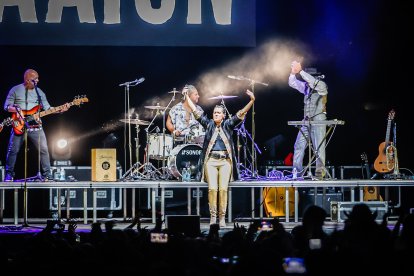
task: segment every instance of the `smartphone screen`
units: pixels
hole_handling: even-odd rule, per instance
[[[262,221],[260,226],[258,230],[265,231],[269,231],[273,229],[273,227],[270,221]]]
[[[168,234],[166,233],[151,233],[150,238],[151,236],[151,242],[154,243],[167,243],[168,241]]]
[[[302,274],[306,273],[306,270],[303,258],[298,258],[293,257],[289,258],[284,258],[283,268],[286,273],[289,274]]]

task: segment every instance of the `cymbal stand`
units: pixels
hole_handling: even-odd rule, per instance
[[[171,175],[169,172],[169,170],[165,163],[166,159],[166,146],[167,148],[166,142],[166,138],[165,134],[166,130],[166,116],[167,111],[172,103],[174,102],[176,98],[175,95],[178,91],[174,88],[172,92],[173,92],[172,98],[166,107],[163,111],[161,111],[163,118],[163,123],[162,136],[163,134],[162,149],[163,153],[162,154],[162,169],[161,167],[162,172],[161,174],[161,178],[165,180],[168,179]]]
[[[140,174],[141,178],[148,179],[152,180],[159,179],[159,178],[161,174],[157,168],[149,161],[149,149],[150,142],[149,140],[150,134],[154,129],[158,128],[156,127],[151,131],[150,132],[150,128],[153,123],[157,117],[160,113],[158,109],[157,108],[155,115],[148,126],[145,128],[146,134],[146,150],[145,148],[146,153],[145,155],[144,162],[138,169],[139,172],[142,168],[143,172]]]
[[[139,161],[139,153],[140,145],[139,141],[140,125],[138,124],[137,123],[135,127],[136,129],[135,148],[136,150],[136,158],[137,162],[132,166],[131,166],[129,170],[125,172],[123,176],[120,178],[123,180],[140,179],[142,176],[139,171],[140,166],[142,165]],[[138,114],[136,114],[136,118],[137,120],[139,119]]]
[[[222,95],[221,100],[221,104],[224,108],[228,116],[229,119],[231,116],[232,116],[228,110],[226,106],[223,98],[223,94],[221,92],[221,97]]]

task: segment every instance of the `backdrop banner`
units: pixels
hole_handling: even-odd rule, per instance
[[[54,45],[127,46],[232,46],[254,47],[256,43],[256,5],[255,0],[109,0],[0,0],[0,45]]]

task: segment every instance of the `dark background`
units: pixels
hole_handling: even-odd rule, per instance
[[[344,1],[340,3],[327,0],[307,1],[289,1],[257,0],[256,5],[256,35],[257,47],[154,47],[44,46],[0,46],[0,91],[3,102],[10,88],[22,82],[24,70],[31,67],[39,72],[40,78],[39,86],[45,91],[51,104],[56,106],[72,100],[74,96],[85,94],[90,101],[80,108],[74,107],[64,114],[46,116],[43,120],[50,147],[57,136],[62,135],[72,139],[72,165],[90,165],[90,149],[103,147],[104,139],[112,132],[118,139],[110,146],[118,148],[118,159],[124,167],[124,132],[122,124],[114,128],[119,119],[124,117],[126,91],[118,84],[144,76],[146,80],[138,86],[130,88],[130,106],[135,108],[141,119],[152,120],[143,106],[158,103],[157,97],[169,97],[168,92],[174,88],[181,89],[187,82],[196,84],[199,78],[205,71],[211,71],[248,54],[270,40],[280,39],[302,43],[312,54],[312,65],[325,75],[329,89],[328,106],[328,118],[345,120],[345,125],[337,128],[327,148],[327,160],[331,166],[361,165],[361,153],[365,152],[371,164],[378,155],[378,145],[384,141],[388,114],[391,109],[396,111],[398,157],[401,173],[411,176],[413,148],[410,128],[412,117],[410,67],[411,45],[408,41],[411,33],[412,20],[407,1]],[[287,85],[287,77],[290,71],[290,61],[285,69],[286,77],[284,84],[272,85],[277,82],[266,75],[266,79],[258,79],[270,84],[267,88],[256,84],[256,141],[264,153],[258,156],[259,165],[271,161],[283,160],[288,153],[293,151],[293,145],[297,132],[295,128],[287,125],[287,120],[301,120],[303,109],[302,96]],[[226,101],[230,111],[234,113],[247,102],[248,98],[240,93],[239,98]],[[0,135],[0,160],[4,165],[9,131],[4,129]],[[28,175],[34,175],[37,171],[37,155],[29,149]],[[22,150],[16,165],[17,178],[23,177],[24,160]],[[277,136],[274,154],[270,155],[265,142]],[[203,96],[203,90],[199,89],[203,107],[210,113],[212,107]],[[246,122],[247,129],[251,130],[251,113]],[[237,72],[226,73],[244,75],[246,68],[242,68]],[[141,128],[140,141],[145,144],[144,132]],[[156,119],[155,124],[162,129],[162,120]],[[9,114],[3,111],[0,118],[5,118]]]

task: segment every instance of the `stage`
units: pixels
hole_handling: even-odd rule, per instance
[[[99,221],[99,214],[100,210],[106,210],[110,213],[114,210],[121,214],[120,220],[127,223],[132,217],[143,216],[137,206],[138,199],[136,195],[138,191],[142,192],[147,199],[145,204],[148,211],[147,218],[148,222],[154,224],[158,213],[164,221],[165,216],[171,215],[166,207],[169,191],[173,189],[182,191],[187,197],[186,215],[200,216],[201,221],[209,216],[199,210],[207,206],[207,202],[201,200],[202,191],[207,191],[207,183],[203,182],[157,181],[139,181],[94,182],[90,181],[64,182],[0,182],[0,222],[19,226],[23,221],[32,219],[27,216],[31,204],[27,204],[25,211],[24,198],[31,203],[39,199],[30,197],[35,190],[46,190],[55,195],[50,197],[50,210],[56,214],[55,219],[68,219],[72,217],[72,209],[82,212],[82,219],[79,223],[87,224]],[[284,216],[279,218],[285,223],[300,223],[299,210],[299,191],[313,189],[314,193],[314,203],[326,209],[328,214],[331,207],[328,196],[331,191],[335,191],[340,194],[340,198],[335,198],[334,201],[356,203],[363,202],[363,187],[379,187],[384,195],[383,202],[393,202],[392,206],[387,204],[387,208],[400,208],[402,203],[401,188],[408,189],[414,188],[414,179],[394,179],[372,180],[359,179],[339,180],[335,179],[322,181],[310,180],[296,180],[264,181],[256,180],[231,182],[229,186],[227,221],[230,224],[243,218],[233,216],[233,210],[241,205],[248,206],[251,211],[245,220],[259,219],[268,217],[264,209],[263,189],[270,188],[282,188],[284,200]],[[80,206],[70,206],[72,200],[65,200],[64,196],[56,196],[58,194],[72,195],[73,190],[83,193],[82,201]],[[102,189],[108,192],[110,199],[110,206],[103,208],[99,205]],[[13,210],[12,216],[4,217],[5,205],[6,200]],[[242,201],[233,195],[240,190],[248,193],[248,199],[244,196]]]

